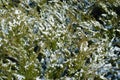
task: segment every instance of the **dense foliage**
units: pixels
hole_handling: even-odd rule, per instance
[[[120,79],[120,0],[0,0],[0,80],[20,80],[55,79],[61,79],[93,80],[101,80],[105,79],[112,80],[110,79],[116,80]]]

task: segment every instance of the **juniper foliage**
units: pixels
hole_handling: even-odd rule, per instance
[[[110,79],[119,80],[120,78],[120,38],[120,0],[107,0],[103,1],[99,0],[0,0],[0,80],[22,80],[53,79],[70,79],[77,80],[75,79],[82,80],[100,80],[105,79],[112,80]]]

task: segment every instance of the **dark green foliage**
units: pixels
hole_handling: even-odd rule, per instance
[[[83,80],[93,80],[114,79],[120,79],[119,75],[120,61],[120,29],[119,22],[120,15],[119,17],[120,3],[115,0],[104,1],[96,0],[95,1],[91,0],[1,0],[0,3],[0,80],[16,80],[20,78],[22,80],[26,80],[47,79],[55,79],[55,80],[59,79],[64,80],[68,79]]]

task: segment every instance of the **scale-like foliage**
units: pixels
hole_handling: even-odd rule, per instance
[[[96,1],[90,0],[0,0],[0,80],[8,79],[12,80],[24,80],[47,79],[71,79],[86,80],[90,79],[91,80],[114,79],[120,79],[119,75],[120,73],[118,69],[120,68],[120,38],[119,33],[120,35],[120,27],[119,23],[120,13],[120,4],[119,0],[111,0],[107,1],[95,0]]]

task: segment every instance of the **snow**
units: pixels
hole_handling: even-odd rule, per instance
[[[22,12],[19,10],[15,10],[15,14],[20,14]]]
[[[22,75],[18,74],[14,74],[17,78],[17,80],[24,80],[26,78]]]

